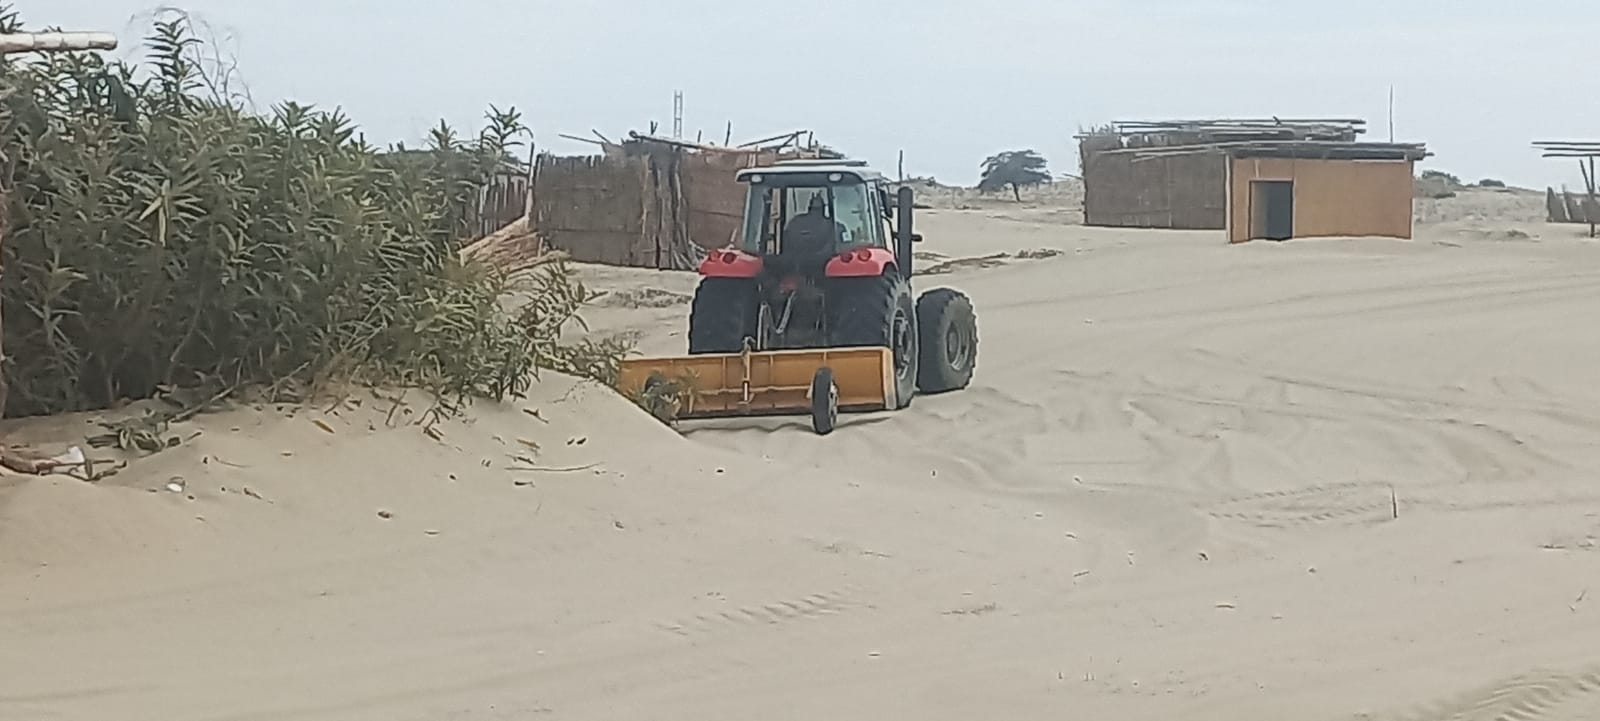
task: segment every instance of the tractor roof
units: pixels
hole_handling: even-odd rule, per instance
[[[837,173],[864,182],[884,179],[881,174],[866,167],[866,161],[829,159],[797,159],[781,161],[770,166],[764,166],[741,169],[736,175],[737,180],[745,181],[754,175],[782,176],[832,174]]]

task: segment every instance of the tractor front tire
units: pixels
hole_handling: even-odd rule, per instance
[[[917,314],[921,356],[918,366],[918,387],[921,392],[931,394],[966,388],[974,373],[977,358],[978,340],[975,312],[970,299],[959,291],[947,288],[936,288],[925,293],[917,300]]]
[[[757,282],[753,279],[723,278],[703,278],[696,290],[692,301],[688,332],[689,354],[730,353],[740,352],[746,339],[757,335],[760,302]]]
[[[827,435],[836,428],[838,413],[838,392],[833,373],[831,368],[824,366],[815,371],[811,384],[810,397],[813,429],[817,435]]]
[[[909,282],[890,271],[881,276],[872,277],[831,279],[828,285],[826,302],[828,310],[830,344],[841,347],[888,347],[893,353],[896,397],[891,409],[904,408],[910,404],[916,392],[919,360],[916,307]]]

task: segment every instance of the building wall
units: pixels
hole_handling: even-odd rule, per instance
[[[1412,236],[1413,210],[1413,163],[1409,161],[1363,161],[1273,158],[1238,158],[1229,164],[1227,230],[1230,243],[1250,240],[1251,181],[1292,181],[1294,185],[1294,236],[1373,236],[1407,238]]]
[[[1090,152],[1084,158],[1084,216],[1086,225],[1128,227],[1186,229],[1222,229],[1225,223],[1226,203],[1226,157],[1220,154],[1202,153],[1135,159],[1132,154]]]

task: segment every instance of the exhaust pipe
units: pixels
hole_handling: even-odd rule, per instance
[[[902,185],[897,192],[896,200],[897,204],[896,213],[897,228],[896,232],[897,252],[903,276],[909,280],[913,275],[913,243],[915,239],[913,220],[914,206],[914,195],[911,187]]]
[[[52,52],[90,50],[112,50],[117,48],[118,42],[114,34],[105,32],[44,32],[42,33],[22,33],[0,34],[0,54],[7,54],[31,52]]]

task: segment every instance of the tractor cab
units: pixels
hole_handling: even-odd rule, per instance
[[[758,255],[803,258],[839,257],[844,264],[866,254],[856,252],[877,249],[889,250],[897,261],[909,260],[899,254],[892,225],[896,207],[881,176],[855,161],[792,161],[767,168],[746,169],[737,178],[748,185],[740,245],[743,250]]]
[[[730,248],[712,254],[701,267],[702,274],[714,277],[751,276],[758,265],[764,273],[801,277],[812,281],[824,277],[859,277],[893,272],[909,279],[911,271],[911,242],[921,239],[911,231],[911,191],[892,195],[884,178],[858,161],[828,160],[798,160],[739,171],[737,179],[748,187],[740,232]]]

